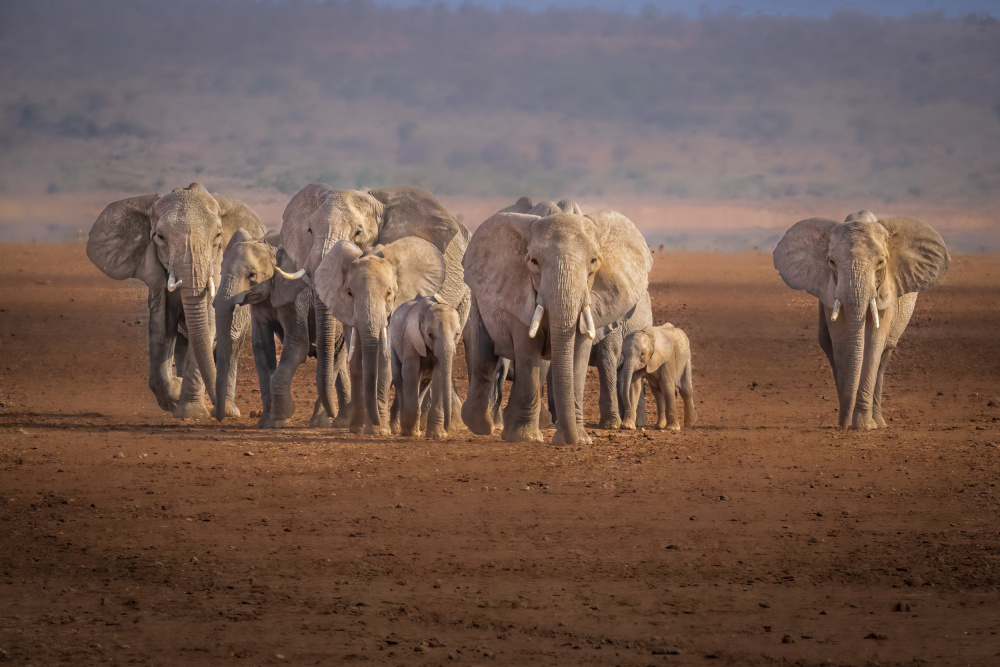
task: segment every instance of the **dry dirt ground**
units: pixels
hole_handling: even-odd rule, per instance
[[[89,264],[80,245],[0,245],[0,660],[16,664],[338,664],[352,661],[396,664],[931,665],[1000,665],[1000,488],[1000,257],[957,255],[942,286],[924,295],[887,376],[888,429],[865,434],[837,430],[832,374],[815,340],[815,301],[782,285],[766,253],[657,255],[651,283],[655,316],[685,328],[692,341],[699,425],[678,433],[592,431],[594,445],[559,449],[460,433],[448,442],[365,437],[304,427],[313,400],[313,360],[295,380],[299,410],[286,431],[258,431],[247,413],[260,406],[251,362],[243,357],[239,396],[245,417],[220,423],[183,423],[158,410],[146,383],[145,287],[111,281]],[[594,375],[587,384],[590,420],[597,414]]]

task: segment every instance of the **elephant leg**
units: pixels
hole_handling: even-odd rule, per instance
[[[333,397],[336,392],[335,386],[337,363],[336,345],[339,333],[342,335],[342,326],[333,316],[322,301],[316,295],[314,302],[315,336],[317,365],[316,376],[317,392],[328,414],[336,417],[342,406],[336,406],[333,402]]]
[[[272,400],[271,385],[272,377],[277,365],[274,332],[270,321],[258,319],[253,322],[251,337],[252,348],[262,404],[261,415],[257,424],[257,428],[270,428],[274,426],[272,415]]]
[[[463,333],[469,385],[467,397],[462,406],[461,414],[462,420],[473,433],[480,435],[490,435],[495,427],[491,417],[490,393],[494,386],[494,377],[499,359],[495,352],[493,343],[481,320],[476,301],[473,296],[468,317]]]
[[[380,347],[377,359],[379,365],[377,377],[377,385],[376,389],[378,398],[377,405],[381,414],[380,422],[382,425],[383,435],[388,435],[390,432],[387,426],[389,423],[389,399],[391,384],[391,351],[389,345],[389,341],[386,339]],[[371,430],[375,432],[374,425]]]
[[[506,358],[500,357],[497,363],[493,383],[490,390],[489,400],[490,406],[490,413],[493,424],[496,427],[502,428],[503,424],[502,409],[503,387],[511,366],[511,361]]]
[[[336,373],[334,385],[338,403],[338,413],[333,416],[332,427],[347,427],[351,422],[351,415],[353,410],[352,397],[352,387],[349,354],[348,337],[352,334],[350,329],[342,328],[339,336],[335,343],[335,359],[334,366]]]
[[[281,356],[271,377],[270,386],[271,417],[277,422],[286,420],[294,414],[295,406],[291,393],[291,388],[295,372],[308,357],[308,340],[303,334],[307,336],[307,332],[286,328]]]
[[[694,403],[693,380],[690,360],[688,360],[682,372],[679,383],[679,391],[683,400],[684,408],[684,427],[693,427],[697,421],[697,411]]]
[[[432,397],[431,392],[431,382],[421,378],[420,383],[418,406],[419,422],[418,430],[422,433],[426,433],[428,426],[428,418],[430,414]]]
[[[649,384],[651,392],[656,402],[657,408],[657,420],[655,428],[660,429],[666,428],[667,424],[667,408],[666,393],[667,389],[657,380],[650,379]]]
[[[621,423],[618,398],[617,377],[617,369],[620,360],[623,340],[621,326],[607,335],[604,339],[594,346],[594,355],[599,377],[599,398],[600,420],[597,428],[606,429],[618,429]]]
[[[251,317],[250,306],[242,306],[236,309],[234,320],[234,331],[231,338],[232,356],[229,371],[226,379],[227,385],[226,405],[224,406],[226,417],[239,417],[241,413],[236,403],[236,391],[238,376],[238,362],[242,348],[251,329]]]
[[[626,397],[622,404],[625,411],[620,428],[626,430],[634,430],[636,427],[636,415],[637,407],[640,402],[644,402],[644,397],[642,393],[643,384],[639,373],[635,373],[629,382],[626,378],[621,378],[620,382],[623,386]]]
[[[421,412],[421,386],[420,359],[414,354],[412,358],[402,361],[399,366],[400,379],[396,386],[396,396],[401,398],[400,433],[405,436],[413,436],[418,435]]]
[[[205,385],[194,354],[186,354],[184,360],[184,370],[179,401],[173,412],[174,417],[185,419],[199,419],[211,417],[205,401]]]
[[[836,369],[836,365],[833,350],[833,346],[828,323],[823,303],[819,301],[818,336],[819,344],[827,357],[834,375],[838,396],[841,395],[841,390],[839,376]]]
[[[851,422],[851,427],[856,430],[871,430],[879,427],[873,416],[873,397],[883,353],[884,342],[877,339],[877,331],[868,331],[861,371],[861,377],[856,396]]]
[[[551,361],[543,359],[539,361],[539,377],[544,379],[545,399],[541,404],[539,416],[539,428],[544,429],[555,428],[555,418],[554,399],[552,398],[551,383],[551,375],[549,372]]]
[[[578,438],[579,444],[584,445],[592,444],[592,439],[584,428],[584,417],[583,413],[584,397],[584,389],[592,346],[592,342],[588,337],[581,335],[576,337],[574,355],[574,368],[575,406]]]
[[[322,401],[317,398],[314,404],[314,408],[310,419],[309,426],[315,428],[322,428],[329,427],[330,423],[330,420],[323,405]]]
[[[352,408],[350,416],[350,431],[356,434],[363,433],[367,420],[367,408],[365,400],[360,396],[354,396],[358,389],[364,386],[364,375],[362,355],[361,351],[356,344],[350,359],[350,374],[352,389],[352,396],[357,399],[352,402]]]
[[[680,417],[678,413],[677,396],[677,388],[678,382],[669,372],[668,368],[669,364],[665,362],[659,372],[660,376],[659,380],[663,390],[664,399],[666,411],[666,422],[665,426],[671,430],[678,431],[681,429]]]
[[[150,290],[148,299],[149,313],[148,331],[149,337],[149,387],[154,394],[161,409],[171,411],[175,409],[180,396],[181,380],[174,373],[174,359],[177,336],[177,318],[170,313],[168,300],[161,288],[160,290]]]
[[[546,404],[550,414],[552,426],[557,426],[559,416],[557,412],[555,401],[555,395],[553,389],[553,379],[552,374],[551,363],[549,360],[544,366],[540,366],[540,372],[544,368]]]
[[[884,419],[882,411],[882,398],[884,374],[889,361],[893,355],[894,349],[884,349],[880,362],[873,395],[873,405],[872,416],[878,427],[883,428],[887,425]]]
[[[502,437],[507,442],[543,441],[543,437],[538,425],[538,420],[540,405],[540,342],[538,338],[529,339],[526,330],[519,332],[512,332],[515,353],[514,360],[515,375],[509,399],[504,411],[504,422]]]
[[[645,427],[648,423],[646,403],[644,398],[646,381],[644,377],[639,377],[640,389],[639,396],[641,397],[638,403],[636,415],[636,427]]]

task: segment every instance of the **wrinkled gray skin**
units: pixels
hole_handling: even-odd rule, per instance
[[[680,431],[681,423],[674,394],[678,391],[684,403],[684,426],[691,427],[697,422],[697,414],[694,402],[689,339],[682,330],[667,322],[666,324],[637,331],[624,338],[619,383],[623,388],[624,418],[620,428],[629,430],[636,428],[636,410],[640,402],[644,402],[642,384],[646,381],[657,402],[658,414],[656,428]]]
[[[217,331],[228,331],[232,326],[234,313],[246,308],[251,311],[253,351],[260,389],[262,411],[257,426],[261,428],[282,428],[296,410],[291,394],[291,384],[296,370],[314,349],[315,330],[313,308],[314,293],[302,280],[289,280],[277,271],[287,260],[283,251],[266,241],[247,239],[241,230],[234,234],[224,253],[219,291],[215,300]],[[220,379],[233,360],[233,350],[224,336],[219,339],[216,358]],[[314,427],[330,426],[330,419],[318,398],[309,425]],[[227,385],[218,381],[217,390],[221,397],[226,397]],[[276,355],[275,336],[283,345],[280,362]]]
[[[389,340],[387,329],[392,314],[398,307],[416,297],[433,295],[443,289],[446,269],[443,257],[433,244],[418,237],[406,237],[385,245],[378,245],[366,253],[352,243],[344,241],[336,243],[317,268],[313,277],[318,295],[331,314],[347,328],[352,329],[358,348],[350,360],[352,387],[356,393],[350,424],[353,433],[365,432],[385,435],[390,432],[388,409],[388,392],[391,379]]]
[[[216,371],[213,355],[215,320],[211,291],[219,284],[223,249],[237,229],[243,228],[251,237],[262,238],[266,231],[262,223],[244,204],[209,192],[197,182],[185,188],[177,188],[167,195],[148,194],[114,202],[106,207],[92,227],[87,245],[87,255],[102,272],[115,279],[139,278],[149,288],[149,385],[161,408],[181,418],[198,418],[210,416],[204,400],[206,390],[216,407]],[[231,346],[238,350],[248,330],[249,315],[248,311],[233,325]],[[234,363],[228,375],[228,387],[235,387],[236,367]],[[239,415],[236,405],[230,401],[225,404],[226,414]],[[179,283],[172,292],[167,289],[170,274]]]
[[[650,298],[647,292],[642,295],[638,303],[622,318],[599,329],[593,343],[589,365],[598,368],[600,418],[598,429],[618,429],[623,413],[621,406],[624,388],[618,386],[618,370],[621,359],[622,344],[625,337],[636,331],[649,327],[653,324]],[[564,199],[557,203],[544,201],[534,205],[529,197],[523,197],[502,211],[544,216],[561,212],[582,214],[582,209],[576,202]],[[556,415],[556,408],[551,388],[547,393],[549,415],[541,415],[544,422]],[[645,404],[639,408],[638,423],[641,427],[646,423]],[[499,401],[499,387],[496,394]],[[550,376],[547,383],[552,384]]]
[[[887,364],[913,312],[918,292],[935,286],[946,273],[950,259],[941,236],[923,220],[907,218],[880,219],[869,211],[859,211],[840,223],[826,219],[814,218],[798,222],[788,230],[776,247],[773,256],[774,265],[785,282],[793,289],[804,290],[819,299],[819,341],[831,364],[839,398],[839,424],[842,428],[871,429],[886,426],[882,408],[883,378]],[[831,319],[837,302],[841,306],[836,319]]]
[[[323,258],[338,241],[349,241],[365,252],[379,243],[386,244],[408,236],[421,238],[433,244],[445,258],[446,275],[441,294],[450,303],[454,303],[464,322],[469,306],[468,289],[463,280],[462,259],[470,237],[468,229],[451,215],[429,192],[414,188],[397,188],[349,190],[335,190],[323,184],[310,184],[294,196],[284,211],[280,245],[288,252],[291,268],[306,270],[305,281],[312,286],[314,273]],[[317,383],[320,397],[327,411],[336,415],[332,401],[337,369],[343,367],[342,361],[344,333],[342,326],[317,296],[315,301],[317,340]],[[343,406],[351,397],[340,392],[337,396]]]
[[[586,216],[564,213],[544,217],[506,212],[497,213],[477,228],[465,256],[466,279],[472,289],[472,307],[463,333],[471,388],[462,410],[463,421],[477,434],[492,433],[490,397],[499,357],[513,359],[515,370],[513,390],[504,413],[503,438],[508,441],[542,441],[539,423],[541,368],[543,358],[551,358],[552,388],[558,414],[573,416],[559,421],[552,443],[558,445],[591,442],[583,427],[583,390],[592,341],[581,322],[588,307],[596,330],[623,317],[646,292],[652,259],[644,240],[633,224],[619,212],[603,211]],[[536,336],[529,336],[529,328],[537,312],[536,304],[543,308]]]
[[[443,439],[456,429],[461,404],[453,388],[453,359],[462,335],[462,324],[457,310],[432,296],[416,298],[401,305],[395,312],[389,326],[392,354],[392,375],[396,391],[392,409],[393,431],[406,436],[418,435],[421,407],[429,390],[428,415],[425,434],[429,438]]]

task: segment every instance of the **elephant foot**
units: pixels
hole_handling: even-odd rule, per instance
[[[389,427],[384,425],[380,425],[368,424],[364,430],[364,434],[369,435],[387,436],[391,434]]]
[[[227,401],[225,407],[225,416],[230,417],[236,418],[241,416],[241,412],[234,402]]]
[[[679,432],[681,429],[681,425],[678,421],[673,423],[669,424],[668,429],[671,431],[675,432]]]
[[[886,428],[887,424],[883,417],[881,413],[873,413],[873,419],[879,428]]]
[[[260,418],[256,426],[259,429],[267,429],[275,427],[275,421],[268,416],[265,415]]]
[[[609,430],[615,430],[621,428],[622,421],[617,415],[606,418],[602,417],[598,424],[598,429]]]
[[[577,445],[591,445],[594,441],[583,428],[578,426],[578,432]],[[551,445],[556,446],[563,446],[567,444],[564,434],[562,429],[558,428],[551,442]]]
[[[165,385],[159,385],[151,387],[160,408],[166,411],[173,412],[180,401],[182,379],[177,377],[171,377]]]
[[[187,403],[179,403],[172,413],[174,417],[182,419],[206,419],[211,417],[212,415],[203,402],[189,402]]]
[[[436,425],[430,425],[425,432],[425,438],[440,440],[447,439],[448,433],[442,426]]]
[[[332,428],[346,428],[351,426],[351,410],[346,405],[329,424]]]
[[[618,429],[625,430],[636,430],[636,425],[635,421],[630,419],[625,419],[627,420],[622,421]]]
[[[856,414],[850,427],[853,430],[874,430],[880,427],[875,420],[869,415],[863,414]]]
[[[312,428],[326,428],[330,426],[331,422],[328,415],[325,410],[321,409],[318,411],[314,412],[310,420],[309,425]]]
[[[543,438],[542,434],[536,424],[525,424],[518,426],[512,423],[510,427],[505,426],[502,433],[502,440],[509,442],[542,442]]]
[[[479,435],[491,435],[494,430],[494,424],[487,414],[473,409],[468,403],[464,403],[462,410],[462,420],[473,433]]]
[[[539,414],[539,428],[544,429],[555,428],[555,423],[550,412],[545,407],[541,407]]]

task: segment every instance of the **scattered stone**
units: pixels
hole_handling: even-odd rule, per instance
[[[893,607],[893,611],[898,612],[910,612],[910,604],[903,602],[899,602]]]
[[[771,605],[767,602],[760,602],[758,603],[759,607],[766,609],[771,607]]]
[[[864,637],[865,639],[882,640],[887,640],[888,638],[886,634],[876,632],[872,632]]]
[[[196,557],[192,557],[190,560],[191,563],[197,564],[199,561],[200,560]]]
[[[243,453],[244,456],[250,456],[250,457],[254,456],[254,453],[249,451]]]
[[[112,457],[114,458],[124,458],[125,456],[126,455],[122,452],[119,452]]]
[[[782,637],[781,642],[784,644],[788,644],[795,643],[795,641],[791,636],[786,634]]]

